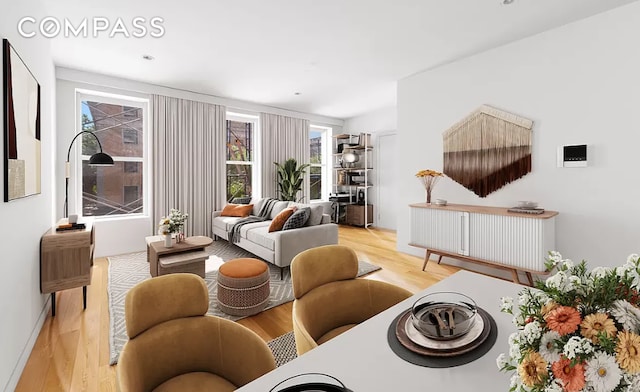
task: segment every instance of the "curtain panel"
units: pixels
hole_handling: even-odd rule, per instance
[[[301,119],[266,113],[261,113],[260,117],[262,138],[261,136],[262,192],[262,197],[278,197],[277,172],[274,162],[282,164],[289,158],[295,158],[299,164],[308,163],[310,159],[309,120]],[[304,179],[302,191],[300,196],[302,202],[309,202],[309,169],[307,169]]]
[[[153,209],[153,222],[156,226],[162,216],[167,216],[172,207],[189,214],[184,229],[186,235],[202,235],[211,236],[212,212],[225,206],[226,184],[225,167],[226,107],[217,105],[158,95],[152,95],[152,131]]]

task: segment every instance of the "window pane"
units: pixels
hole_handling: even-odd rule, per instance
[[[99,139],[104,152],[112,156],[127,157],[143,157],[143,132],[142,109],[138,108],[92,101],[82,101],[82,130],[93,132]],[[98,144],[93,136],[84,133],[82,137],[82,155],[91,155],[99,151]]]
[[[308,169],[310,169],[310,200],[317,200],[322,198],[322,168],[319,166],[312,166]]]
[[[322,163],[322,133],[315,131],[310,131],[310,164],[318,164]]]
[[[230,200],[235,197],[252,196],[252,175],[251,177],[252,166],[244,164],[227,164],[227,200]]]
[[[142,162],[115,162],[115,166],[107,167],[93,167],[88,165],[88,160],[83,160],[82,171],[83,175],[82,182],[82,215],[87,216],[116,215],[123,214],[142,213],[143,201],[143,193]],[[137,172],[126,172],[125,165],[139,165]]]
[[[235,161],[248,162],[252,161],[252,131],[253,123],[227,120],[227,161]]]

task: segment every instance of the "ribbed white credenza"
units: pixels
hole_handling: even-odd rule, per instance
[[[525,272],[530,284],[533,285],[532,273],[546,275],[545,258],[550,250],[555,250],[555,218],[559,212],[547,211],[541,214],[512,213],[506,208],[451,204],[444,206],[438,206],[424,203],[410,204],[411,212],[411,230],[410,245],[426,249],[423,271],[432,253],[439,256],[438,264],[444,256],[485,265],[510,271],[514,282],[519,283],[518,271]]]

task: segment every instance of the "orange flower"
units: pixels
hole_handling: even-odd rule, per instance
[[[551,368],[555,377],[561,380],[566,392],[577,392],[581,390],[585,387],[585,381],[584,366],[581,364],[577,364],[571,368],[571,361],[564,357],[551,365]]]
[[[617,332],[614,322],[604,313],[593,313],[595,314],[590,314],[585,317],[581,324],[581,335],[590,340],[595,344],[599,344],[598,334],[603,333],[610,338],[614,336]]]
[[[530,351],[526,355],[518,367],[518,372],[525,385],[531,387],[541,384],[547,378],[547,363],[538,352]]]
[[[544,317],[548,327],[552,330],[557,332],[562,336],[576,331],[582,320],[581,319],[580,314],[575,308],[564,306],[560,306],[549,312],[545,317]]]
[[[640,336],[628,331],[618,332],[618,343],[616,349],[616,360],[621,368],[632,374],[640,373]]]

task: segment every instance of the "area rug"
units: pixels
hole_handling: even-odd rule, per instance
[[[151,278],[145,252],[139,252],[125,255],[109,257],[108,282],[108,292],[110,319],[110,364],[115,364],[123,347],[127,340],[124,312],[124,305],[126,292],[138,283]],[[220,311],[217,306],[216,286],[217,268],[225,261],[242,257],[255,257],[254,255],[226,241],[218,240],[206,249],[211,255],[207,261],[205,278],[209,291],[210,297],[209,314],[236,321],[244,317],[230,316]],[[270,301],[265,310],[293,300],[291,280],[288,268],[284,270],[284,279],[280,280],[280,268],[268,263],[270,270],[270,286],[271,290]],[[360,260],[358,277],[380,269],[379,267]]]
[[[273,354],[275,359],[276,365],[278,367],[298,357],[295,344],[295,338],[294,333],[295,332],[291,331],[287,333],[276,338],[272,340],[267,343]]]

